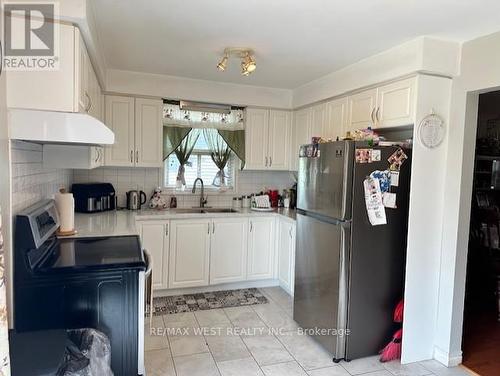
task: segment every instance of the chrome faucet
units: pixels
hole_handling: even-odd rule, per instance
[[[207,202],[207,200],[204,195],[204,183],[202,179],[201,178],[197,178],[194,182],[193,184],[192,193],[194,194],[196,191],[196,185],[199,180],[201,184],[201,190],[200,203],[200,207],[203,208]]]

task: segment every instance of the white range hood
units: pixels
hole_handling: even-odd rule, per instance
[[[58,144],[101,145],[109,145],[114,144],[114,133],[102,122],[87,114],[20,109],[16,109],[10,108],[8,112],[9,129],[10,139],[15,140],[20,140],[39,143]]]

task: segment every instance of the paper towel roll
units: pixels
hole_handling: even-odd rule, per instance
[[[60,223],[60,232],[69,232],[74,230],[74,199],[72,193],[65,193],[62,189],[60,193],[56,193],[55,198],[56,207],[58,211],[59,215]]]

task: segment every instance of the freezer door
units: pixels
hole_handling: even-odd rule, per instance
[[[308,145],[302,146],[299,159],[298,192],[297,207],[300,209],[336,219],[345,220],[350,219],[351,213],[351,204],[353,153],[354,144],[351,140],[327,143],[318,145],[319,151],[319,156],[313,157],[307,150],[311,150],[312,145]]]
[[[343,222],[332,223],[307,215],[298,213],[297,218],[297,243],[295,269],[294,319],[303,329],[342,329],[346,327],[347,306],[348,256],[348,243],[350,229],[349,223]],[[340,359],[344,357],[345,351],[345,337],[337,336],[333,331],[326,335],[313,335],[313,337],[331,353],[334,358]]]

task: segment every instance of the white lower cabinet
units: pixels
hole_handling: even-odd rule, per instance
[[[205,286],[209,284],[209,268],[210,242],[211,222],[209,218],[202,220],[171,220],[170,241],[169,280],[169,288],[179,288],[188,287]]]
[[[275,216],[235,217],[224,218],[182,219],[169,220],[138,220],[137,225],[143,247],[151,254],[153,274],[153,289],[158,290],[194,287],[249,281],[277,279],[279,274],[280,284],[288,291],[293,291],[293,269],[295,238],[295,228],[291,220],[277,221]],[[275,236],[276,222],[279,222],[278,240]]]
[[[168,288],[168,275],[169,237],[169,223],[164,221],[145,221],[143,222],[139,222],[137,227],[141,238],[142,246],[151,255],[152,267],[153,289],[164,289]]]
[[[293,296],[294,290],[294,281],[295,259],[295,241],[296,227],[295,222],[281,219],[278,222],[277,246],[278,260],[278,277],[280,286]]]
[[[247,252],[248,218],[222,218],[220,219],[214,219],[212,223],[212,231],[210,245],[210,284],[237,282],[246,280],[247,274]]]
[[[249,219],[248,261],[247,272],[247,280],[268,279],[272,279],[274,276],[274,267],[275,239],[274,237],[275,217],[256,217]]]

